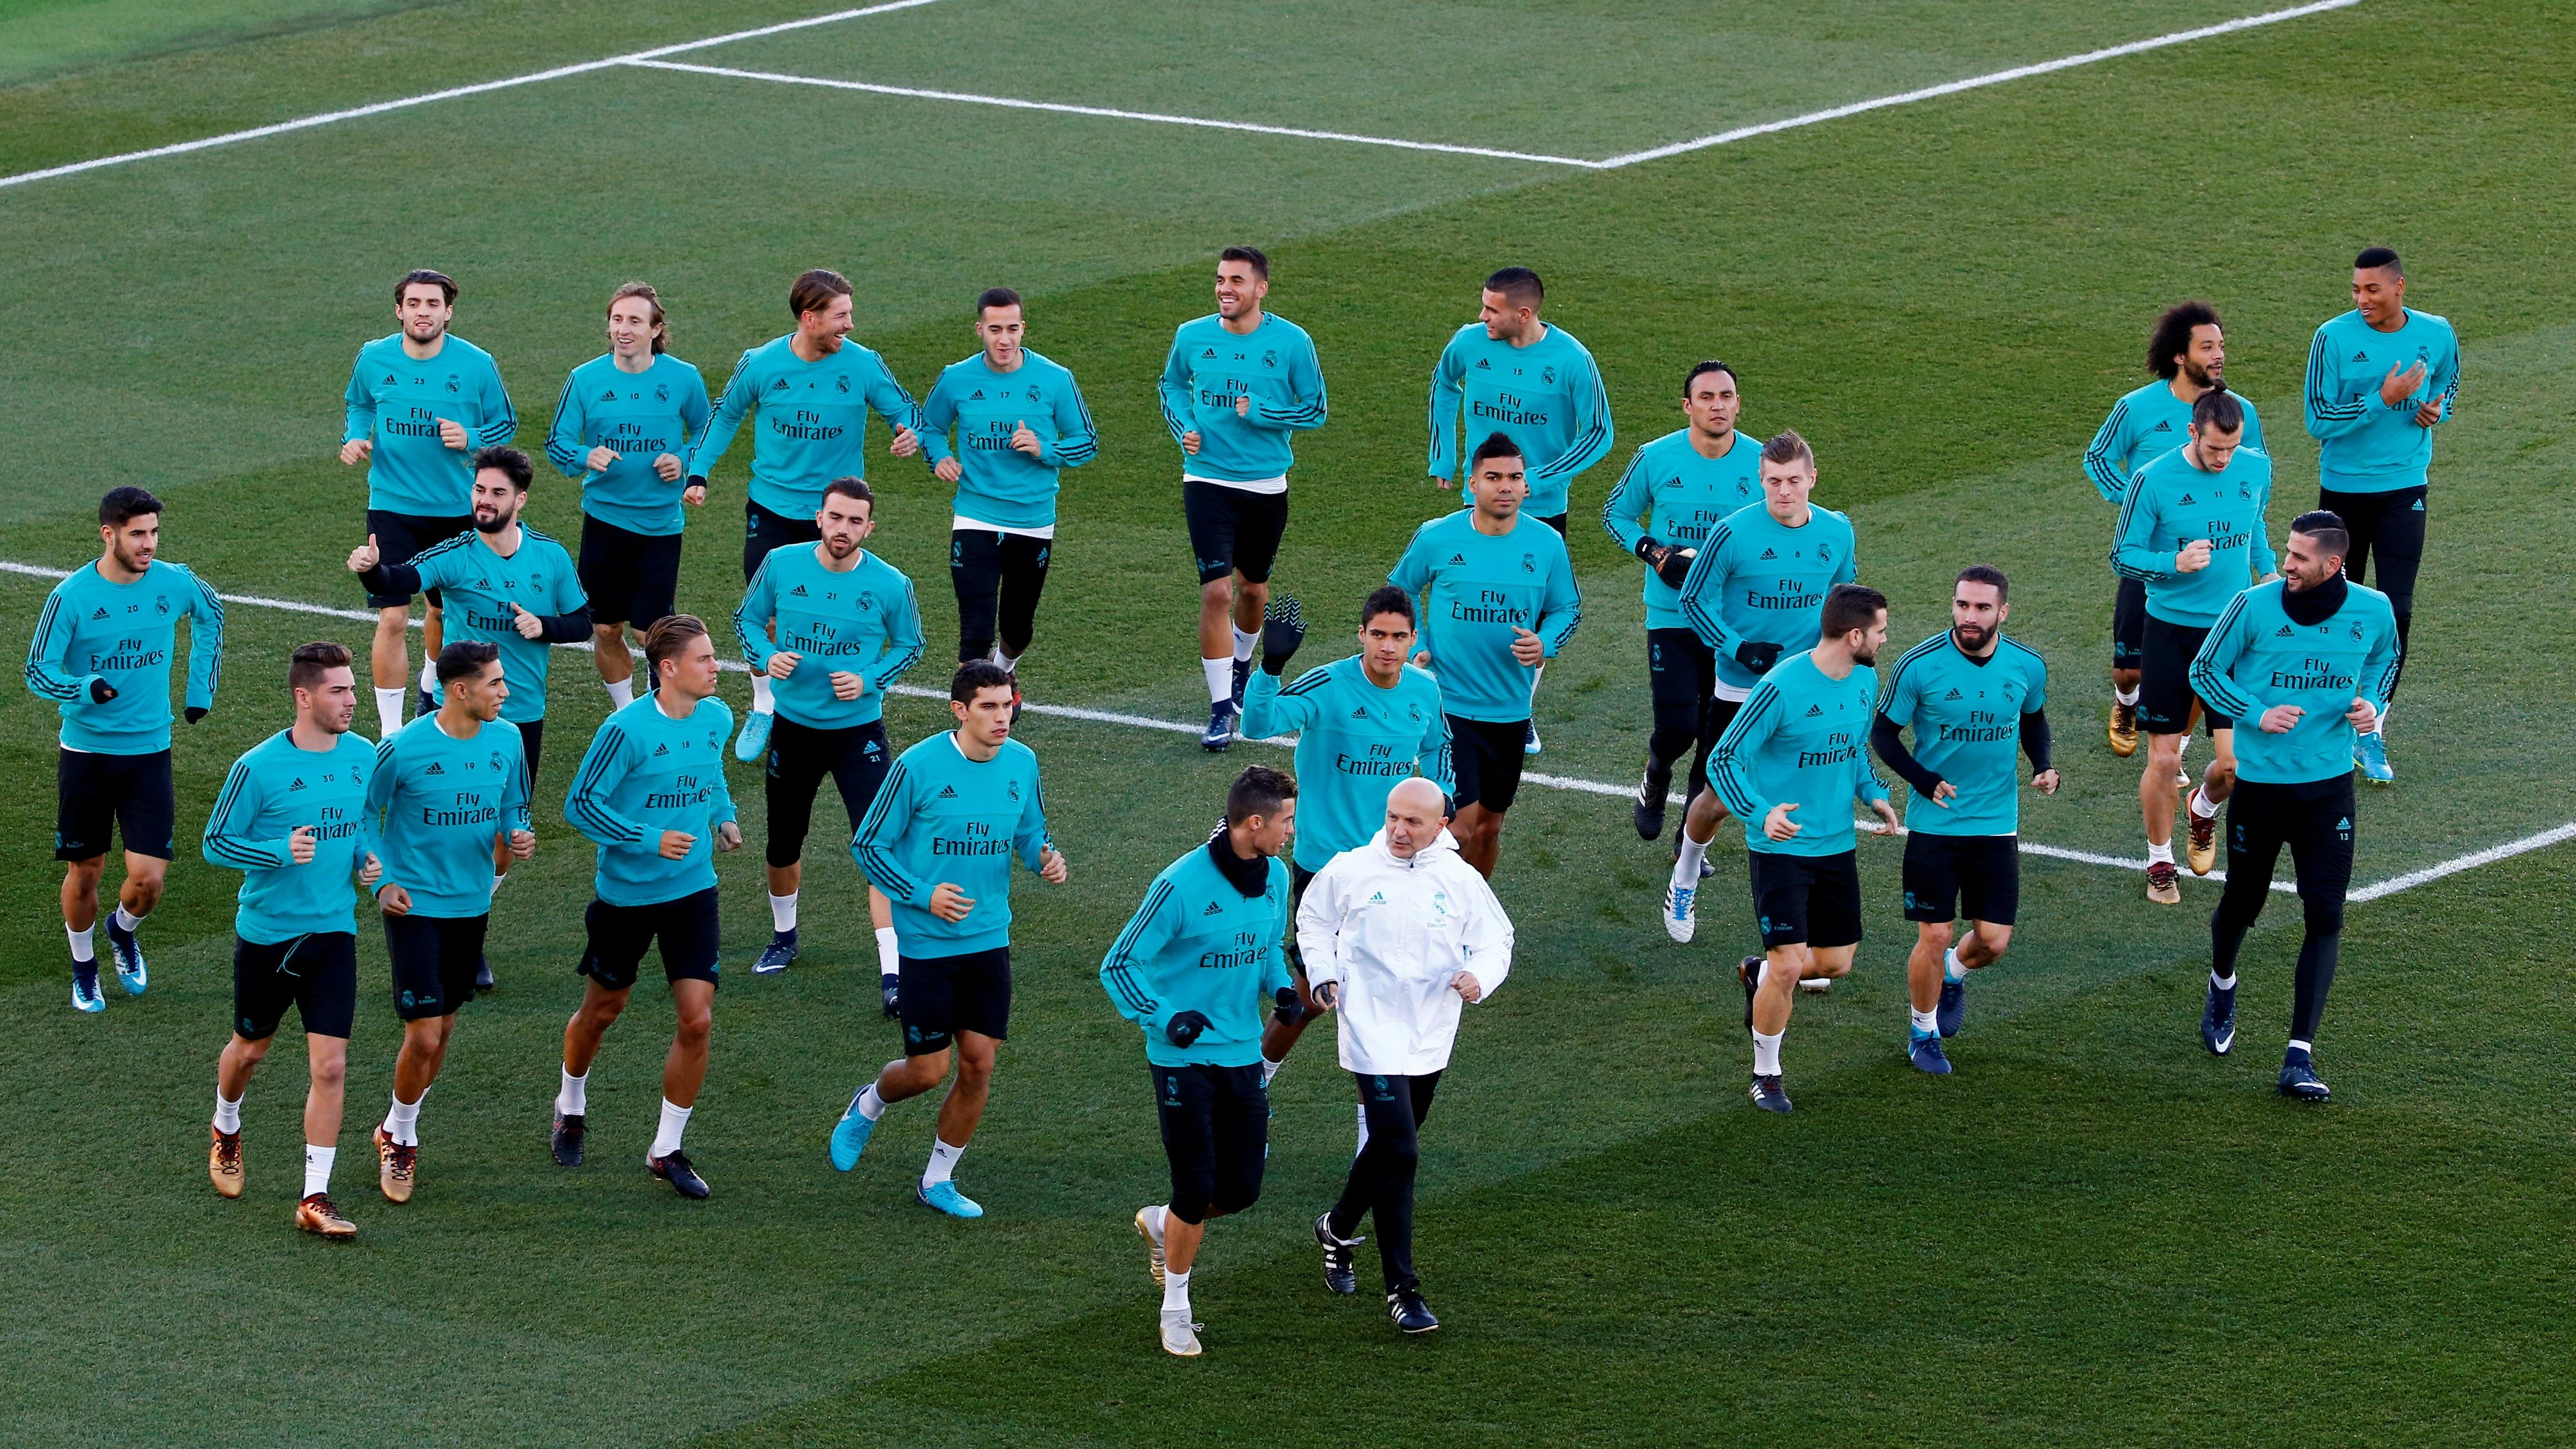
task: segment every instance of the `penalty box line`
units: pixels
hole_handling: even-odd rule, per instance
[[[931,4],[939,0],[891,1],[386,101],[150,148],[0,177],[0,189],[270,137],[440,102],[627,66],[997,107],[1459,155],[1598,171],[1613,170],[1858,115],[2063,71],[2356,6],[2363,0],[2321,0],[1728,130],[1616,156],[1595,159],[1217,119],[905,87],[672,62],[666,57]]]
[[[2576,821],[2561,825],[2348,891],[2348,904],[2368,902],[2576,838]],[[1197,725],[1129,713],[1027,701],[1025,711],[1044,716],[1196,737],[1201,731]],[[218,593],[223,603],[370,624],[378,622],[375,611],[342,608],[258,595]],[[2017,842],[2024,855],[2132,871],[2143,870],[2145,861],[2024,841]],[[1622,799],[1634,797],[1630,787],[1548,773],[1524,772],[1522,781],[1550,789]],[[0,560],[0,572],[57,581],[69,576],[70,570]],[[898,683],[885,692],[900,697],[928,700],[947,700],[946,691]],[[1293,749],[1296,736],[1246,738],[1246,743]],[[720,671],[748,674],[748,666],[739,660],[718,659]],[[592,645],[574,641],[553,647],[587,653]],[[2182,879],[2224,883],[2224,871],[2203,878],[2185,874]],[[2271,885],[2275,892],[2295,893],[2295,885],[2277,880]],[[1860,822],[1863,835],[1872,835],[1871,822]],[[1673,793],[1668,802],[1680,804],[1684,797]],[[412,630],[423,627],[417,619],[407,621]]]

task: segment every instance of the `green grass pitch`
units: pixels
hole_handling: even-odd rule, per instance
[[[1526,789],[1496,883],[1521,932],[1513,981],[1471,1016],[1426,1140],[1419,1259],[1444,1330],[1420,1342],[1321,1290],[1305,1228],[1348,1160],[1352,1092],[1318,1035],[1281,1076],[1266,1197],[1212,1232],[1196,1285],[1207,1355],[1166,1360],[1127,1216],[1165,1181],[1136,1039],[1097,987],[1098,957],[1155,870],[1197,840],[1253,744],[1212,759],[1181,735],[1032,714],[1071,885],[1021,884],[1017,1028],[961,1179],[991,1216],[960,1225],[909,1201],[931,1112],[899,1106],[855,1174],[830,1172],[822,1137],[850,1091],[889,1055],[855,870],[810,849],[804,960],[774,979],[743,970],[767,928],[752,856],[725,868],[728,981],[691,1144],[717,1194],[689,1205],[643,1175],[669,1007],[643,990],[594,1071],[592,1164],[559,1172],[543,1139],[591,867],[559,800],[604,701],[584,658],[558,655],[536,857],[498,900],[495,996],[470,1007],[423,1119],[423,1189],[395,1210],[363,1173],[395,1052],[380,937],[366,930],[339,1190],[363,1234],[343,1248],[289,1230],[302,1050],[290,1026],[245,1108],[250,1196],[219,1201],[198,1168],[227,995],[233,876],[192,848],[225,766],[284,719],[283,651],[317,634],[363,646],[363,623],[240,605],[218,711],[178,738],[183,856],[148,931],[154,989],[93,1019],[67,1011],[49,848],[53,717],[23,690],[1,698],[0,1438],[22,1445],[2544,1443],[2570,1433],[2570,847],[2521,854],[2354,907],[2320,1054],[2336,1103],[2298,1112],[2271,1095],[2298,912],[2281,897],[2246,953],[2242,1051],[2213,1063],[2194,1041],[2212,886],[2159,910],[2122,870],[2031,858],[2014,955],[1978,982],[1948,1081],[1906,1069],[1895,848],[1861,845],[1869,932],[1854,979],[1799,1009],[1787,1049],[1798,1114],[1750,1112],[1729,964],[1750,941],[1738,849],[1721,844],[1696,946],[1672,947],[1653,919],[1666,858],[1602,795]],[[348,608],[362,483],[332,457],[348,360],[413,264],[463,280],[457,331],[497,354],[533,441],[616,282],[647,276],[672,305],[676,350],[721,381],[736,350],[781,332],[787,279],[819,264],[857,281],[860,331],[915,389],[967,350],[970,297],[996,283],[1030,295],[1031,344],[1077,370],[1105,433],[1100,461],[1069,476],[1059,557],[1026,673],[1033,700],[1186,722],[1197,700],[1188,555],[1152,383],[1173,323],[1203,311],[1213,249],[1250,239],[1274,256],[1273,308],[1316,334],[1334,410],[1304,442],[1280,583],[1307,601],[1319,661],[1416,522],[1450,505],[1422,479],[1424,379],[1492,267],[1528,263],[1608,374],[1620,445],[1574,492],[1585,624],[1539,696],[1549,774],[1627,784],[1647,723],[1636,570],[1589,521],[1630,448],[1671,428],[1682,369],[1712,354],[1741,368],[1750,431],[1803,430],[1908,643],[1938,628],[1954,570],[1991,560],[2015,577],[2013,631],[2050,659],[2064,793],[2024,806],[2029,841],[2133,856],[2136,771],[2101,742],[2108,516],[2076,466],[2161,305],[2202,294],[2228,314],[2231,378],[2271,419],[2284,520],[2315,476],[2296,397],[2309,330],[2342,307],[2351,253],[2387,241],[2465,342],[2462,409],[2438,442],[2432,542],[2393,749],[2400,785],[2363,799],[2357,883],[2381,882],[2576,819],[2562,636],[2575,440],[2575,15],[2533,0],[2364,0],[2353,7],[1608,170],[622,66],[0,190],[0,562],[62,569],[94,554],[97,494],[136,481],[169,499],[165,550],[230,592]],[[942,0],[672,57],[687,64],[1592,160],[2237,18],[2263,0],[1749,0],[1743,4]],[[825,1],[0,0],[0,177],[817,15]],[[883,461],[880,552],[921,581],[935,678],[954,624],[940,568],[947,490]],[[741,448],[691,531],[683,604],[719,617],[736,601]],[[48,580],[0,572],[0,615],[23,642]],[[569,537],[577,501],[545,472],[531,517]],[[928,703],[889,709],[899,742],[938,727]],[[758,778],[733,777],[757,840]]]

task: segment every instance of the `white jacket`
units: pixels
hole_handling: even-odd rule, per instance
[[[1309,882],[1296,917],[1297,938],[1310,984],[1339,983],[1337,1019],[1341,1066],[1363,1074],[1422,1075],[1447,1067],[1464,1002],[1450,984],[1459,970],[1473,973],[1488,998],[1508,975],[1514,929],[1484,878],[1461,858],[1448,832],[1406,861],[1391,854],[1382,829],[1368,844],[1339,854]]]

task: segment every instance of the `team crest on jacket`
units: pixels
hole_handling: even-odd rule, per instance
[[[848,393],[850,389],[848,376],[844,375],[836,379],[836,391],[844,394]]]
[[[1542,370],[1542,382],[1548,384],[1553,384],[1557,379],[1555,370],[1551,365]]]
[[[1535,574],[1537,570],[1533,553],[1524,553],[1522,563],[1525,573]]]
[[[1026,387],[1025,394],[1027,401],[1034,406],[1041,401],[1041,390],[1034,382]]]

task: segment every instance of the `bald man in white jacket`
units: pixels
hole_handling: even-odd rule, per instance
[[[1391,1318],[1407,1334],[1439,1327],[1420,1292],[1411,1257],[1411,1227],[1419,1128],[1450,1058],[1463,1006],[1487,998],[1508,975],[1514,930],[1484,877],[1464,861],[1446,828],[1444,795],[1434,784],[1416,776],[1390,791],[1384,828],[1367,844],[1336,856],[1310,883],[1296,916],[1298,942],[1317,1003],[1337,1016],[1340,1063],[1356,1077],[1367,1134],[1338,1203],[1315,1221],[1328,1287],[1339,1294],[1357,1292],[1352,1254],[1362,1216],[1374,1216]]]

